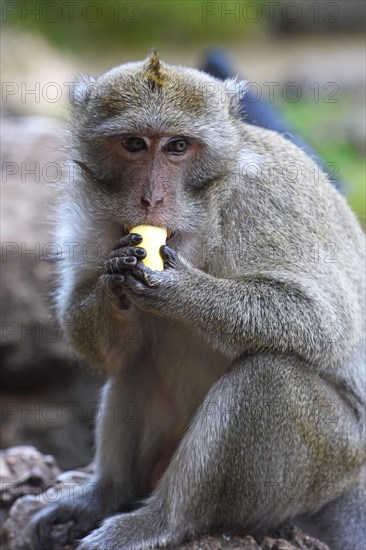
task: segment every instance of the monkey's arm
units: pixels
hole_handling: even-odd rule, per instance
[[[331,364],[333,360],[342,358],[352,344],[352,335],[347,333],[348,320],[346,314],[340,315],[336,305],[320,291],[318,287],[307,279],[284,274],[282,278],[269,275],[247,275],[235,280],[218,278],[186,264],[170,248],[164,247],[168,268],[160,273],[150,271],[139,263],[133,274],[126,276],[130,299],[143,309],[180,320],[197,331],[216,348],[234,358],[245,352],[265,350],[282,353],[294,353],[310,362]]]
[[[57,312],[68,341],[76,352],[91,365],[112,374],[119,370],[120,366],[128,361],[128,357],[138,349],[141,341],[141,323],[138,319],[138,312],[127,298],[121,283],[124,279],[123,272],[131,267],[131,258],[135,264],[138,258],[144,258],[146,253],[142,248],[132,246],[141,242],[141,238],[133,235],[126,235],[116,242],[122,255],[117,258],[118,264],[118,271],[109,272],[107,268],[109,261],[105,259],[99,266],[94,266],[89,273],[78,257],[79,263],[72,262],[60,267],[59,277],[60,287],[57,296]],[[113,249],[107,258],[115,257]]]
[[[60,305],[59,314],[66,338],[76,352],[91,365],[99,369],[112,373],[120,366],[124,357],[135,343],[139,335],[136,331],[136,322],[133,311],[122,309],[118,298],[102,276],[98,278],[81,282],[69,291],[67,298],[63,297]]]

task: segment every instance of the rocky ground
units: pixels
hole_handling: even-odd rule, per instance
[[[62,472],[51,455],[44,455],[33,447],[27,446],[19,446],[0,452],[0,540],[3,550],[30,550],[30,544],[26,526],[34,513],[51,503],[56,502],[60,494],[73,488],[91,481],[93,466],[70,471]],[[217,550],[223,548],[229,549],[262,550],[329,550],[328,546],[306,535],[295,527],[289,527],[280,533],[273,533],[256,542],[251,536],[241,537],[224,535],[218,536],[204,536],[194,541],[177,546],[177,550]],[[72,521],[68,524],[54,526],[53,533],[55,544],[52,550],[74,550],[75,546],[67,544],[67,535],[72,527]]]

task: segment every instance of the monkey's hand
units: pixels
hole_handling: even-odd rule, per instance
[[[146,249],[136,246],[138,244],[142,242],[142,236],[134,233],[130,233],[120,238],[114,245],[110,254],[104,263],[103,268],[102,280],[111,290],[116,297],[120,298],[125,294],[124,290],[125,274],[136,266],[138,260],[146,257]]]
[[[189,287],[189,281],[192,275],[193,267],[180,257],[178,253],[168,246],[164,245],[159,249],[164,261],[164,271],[154,271],[145,266],[141,261],[137,261],[133,267],[127,272],[124,275],[125,282],[124,287],[129,300],[137,306],[146,311],[164,313],[170,315],[178,312],[173,312],[177,305],[174,297],[179,287],[185,284]]]

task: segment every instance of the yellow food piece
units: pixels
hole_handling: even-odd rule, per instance
[[[161,246],[166,244],[167,234],[167,230],[166,228],[147,225],[140,225],[131,229],[130,232],[140,234],[143,238],[142,242],[136,246],[142,247],[146,249],[147,255],[142,261],[150,270],[161,271],[164,269],[164,263],[162,258],[160,255],[159,250]]]

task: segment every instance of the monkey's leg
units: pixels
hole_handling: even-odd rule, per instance
[[[328,544],[331,549],[336,548],[342,548],[342,550],[366,550],[366,497],[365,478],[359,484],[334,501],[326,505],[318,512],[306,519],[309,526],[308,532],[318,537],[319,539]]]
[[[179,543],[186,538],[213,531],[260,534],[292,517],[314,510],[340,496],[354,484],[364,456],[362,434],[354,411],[341,399],[333,388],[311,371],[306,364],[290,359],[259,354],[241,359],[211,388],[191,424],[154,493],[139,510],[111,518],[82,541],[77,550],[136,550]]]
[[[121,511],[138,498],[147,494],[149,479],[156,454],[146,451],[145,455],[144,470],[138,460],[139,441],[144,411],[138,409],[138,404],[145,403],[138,393],[139,386],[133,378],[139,374],[133,372],[107,383],[104,389],[97,430],[96,473],[94,482],[87,485],[87,489],[81,489],[71,500],[67,497],[41,511],[34,517],[30,526],[34,549],[49,549],[53,547],[52,526],[56,524],[64,524],[72,520],[72,527],[69,533],[70,541],[85,535],[104,517],[117,511]]]

